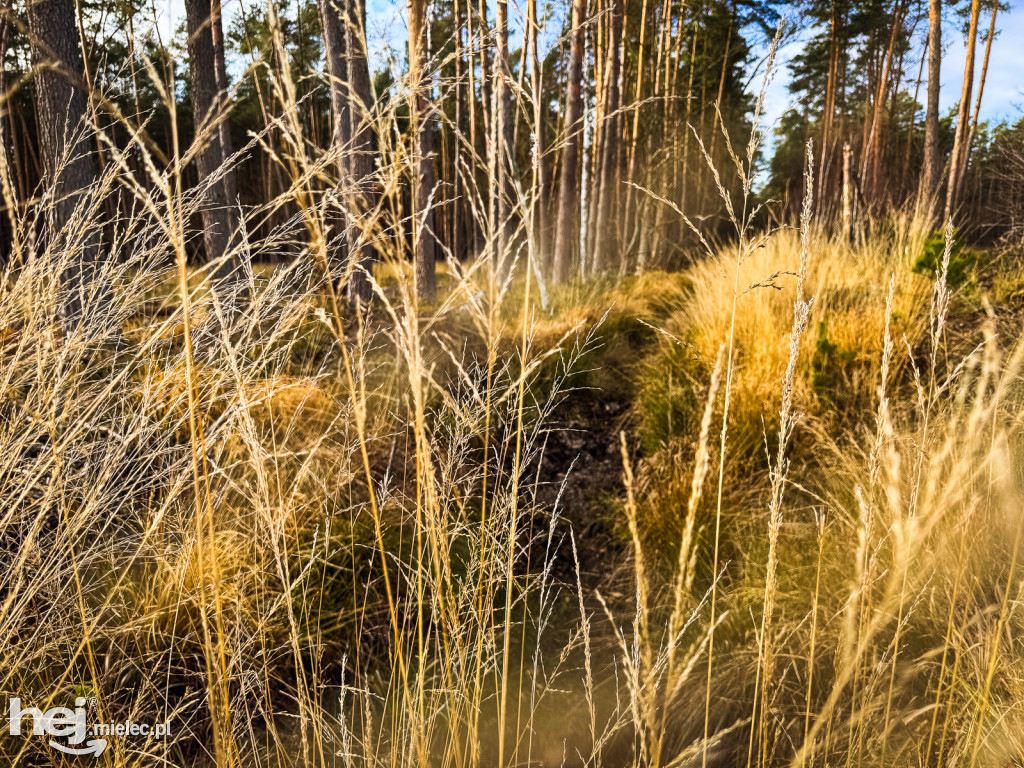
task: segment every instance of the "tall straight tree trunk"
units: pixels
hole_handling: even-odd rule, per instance
[[[708,143],[706,137],[707,86],[707,66],[703,65],[701,69],[699,136],[700,141],[705,147]],[[703,210],[705,199],[704,181],[706,166],[705,162],[697,162],[698,170],[695,182],[695,188],[698,210]],[[707,63],[708,36],[706,33],[702,39],[702,50],[701,63]],[[684,179],[682,183],[686,184],[688,180]]]
[[[548,202],[548,174],[544,133],[543,106],[543,84],[538,52],[538,41],[539,27],[537,13],[537,0],[529,0],[528,11],[528,22],[530,30],[529,43],[531,63],[534,134],[533,151],[534,195],[532,228],[541,254],[546,259],[548,252],[545,239],[547,224]]]
[[[941,39],[942,35],[941,24],[941,0],[929,0],[928,61],[928,82],[923,165],[920,192],[933,200],[940,178],[939,137],[939,110],[941,66]]]
[[[11,146],[15,164],[17,167],[17,141],[13,131],[7,132],[8,123],[13,129],[13,123],[8,120],[9,101],[5,99],[0,105],[0,189],[2,193],[0,200],[3,204],[4,211],[0,216],[0,234],[0,253],[9,264],[13,254],[20,254],[21,250],[18,233],[17,214],[21,198],[14,189],[13,177],[19,173],[16,167],[13,175],[8,160],[7,148]],[[6,61],[11,23],[7,13],[1,13],[0,18],[0,63]],[[0,65],[0,95],[7,96],[7,86],[6,69]]]
[[[464,22],[458,0],[453,1],[453,10],[455,29],[455,50],[454,55],[455,73],[454,104],[455,112],[452,172],[452,186],[453,198],[451,207],[453,239],[452,250],[457,261],[462,261],[466,239],[463,232],[463,196],[461,166],[462,141],[465,136],[463,122],[463,110],[466,103],[465,81],[463,75],[463,61],[462,57],[464,48],[463,29]],[[471,91],[468,95],[472,97]]]
[[[499,272],[504,276],[506,267],[510,265],[512,235],[515,230],[512,220],[514,203],[512,155],[514,151],[513,140],[513,119],[511,97],[511,74],[509,62],[508,25],[508,0],[496,0],[497,49],[496,64],[494,69],[496,110],[495,129],[497,215],[497,252]]]
[[[16,191],[12,189],[8,191],[8,195],[11,199],[8,203],[8,216],[13,218],[19,207],[19,201],[26,200],[28,193],[28,186],[25,177],[25,170],[19,146],[19,139],[14,119],[10,111],[10,102],[8,99],[0,108],[0,152],[4,152],[4,158],[6,162],[6,148],[10,146],[13,165],[14,182],[17,187]],[[2,21],[3,27],[3,38],[2,42],[3,54],[0,58],[0,62],[6,61],[6,54],[11,26],[10,17],[5,14]],[[6,70],[0,65],[0,93],[7,94],[7,85]],[[4,132],[4,122],[6,123],[10,133]],[[8,14],[12,6],[8,4]],[[14,226],[12,223],[12,235]]]
[[[694,18],[690,56],[687,64],[688,74],[685,115],[683,129],[684,135],[683,139],[682,156],[681,188],[679,193],[680,207],[685,211],[689,169],[688,163],[690,154],[690,139],[693,132],[690,124],[692,113],[693,84],[695,68],[695,58],[697,35],[697,20]],[[703,128],[703,105],[701,123]],[[674,164],[674,168],[678,168],[678,164]],[[666,123],[668,113],[666,108]]]
[[[817,190],[814,198],[820,212],[825,207],[824,193],[827,188],[827,164],[832,153],[831,148],[832,137],[831,132],[835,110],[835,94],[837,82],[839,58],[837,20],[837,12],[834,4],[830,20],[829,63],[822,120],[822,128],[821,141],[819,152],[819,167],[817,177]]]
[[[580,240],[580,158],[583,122],[582,81],[585,40],[584,24],[586,12],[586,0],[573,0],[572,8],[570,48],[565,105],[564,133],[559,184],[558,205],[555,229],[554,251],[552,261],[552,279],[555,284],[564,283],[569,277]]]
[[[861,190],[865,195],[870,191],[872,198],[876,195],[876,180],[878,160],[878,142],[876,138],[879,132],[887,87],[897,39],[902,26],[905,4],[897,0],[893,8],[893,18],[889,41],[884,57],[882,67],[879,75],[870,124],[863,150],[860,176],[862,187],[869,187]]]
[[[466,0],[466,13],[465,17],[466,33],[466,47],[462,48],[460,28],[460,47],[458,52],[460,56],[464,53],[466,57],[466,69],[467,73],[466,96],[468,111],[468,125],[471,154],[478,151],[476,136],[477,131],[476,120],[476,100],[475,53],[476,42],[473,24],[473,16],[474,10],[470,0]]]
[[[196,139],[202,147],[195,157],[200,185],[206,185],[208,179],[216,175],[231,153],[230,135],[227,129],[226,102],[227,94],[219,87],[226,84],[222,25],[219,0],[185,0],[193,109]],[[232,236],[238,222],[234,194],[235,186],[233,169],[227,169],[215,183],[209,184],[204,196],[202,210],[204,242],[208,260],[220,260],[228,251]],[[233,272],[233,264],[224,260],[213,275],[217,279],[223,279]]]
[[[967,53],[962,90],[951,158],[944,214],[944,220],[949,220],[956,206],[956,195],[965,143],[969,140],[968,131],[969,111],[973,84],[978,22],[980,9],[980,0],[972,0],[967,45]]]
[[[331,146],[335,156],[335,165],[340,186],[343,190],[350,184],[349,149],[351,138],[350,96],[346,45],[345,22],[342,11],[334,0],[320,0],[319,6],[327,71],[330,80],[329,89],[331,104]],[[342,210],[337,209],[331,212],[327,236],[333,253],[330,258],[333,263],[344,263],[347,247],[345,228],[345,217]]]
[[[61,247],[77,251],[62,277],[66,295],[61,309],[66,327],[71,330],[83,320],[86,309],[100,318],[110,304],[110,293],[97,281],[99,262],[99,230],[88,221],[89,212],[81,211],[76,221],[75,212],[86,200],[87,189],[97,181],[95,161],[89,150],[88,134],[83,123],[87,115],[88,103],[86,94],[80,87],[84,71],[73,0],[29,0],[28,13],[37,99],[37,119],[45,182],[52,192],[53,202],[48,211],[49,238]]]
[[[488,227],[488,237],[493,238],[497,215],[498,195],[496,191],[497,175],[497,156],[494,130],[495,110],[493,99],[493,68],[489,57],[491,45],[489,29],[487,0],[479,0],[479,22],[481,94],[481,109],[484,151],[483,156],[486,163],[484,183],[480,186],[484,190]],[[483,237],[482,243],[489,246],[491,263],[495,261],[494,244]]]
[[[849,142],[845,142],[843,148],[842,181],[842,214],[843,236],[846,241],[852,243],[853,239],[854,211],[854,193],[852,177],[853,154]]]
[[[429,123],[430,111],[429,83],[425,70],[428,61],[426,15],[426,0],[409,0],[409,43],[412,96],[412,112],[411,117],[414,179],[412,221],[417,294],[420,303],[433,303],[436,299],[435,249],[432,212],[430,200],[434,186],[433,139]]]
[[[565,124],[565,133],[559,193],[552,280],[557,284],[564,283],[570,274],[574,254],[579,245],[580,229],[579,163],[583,109],[581,84],[583,67],[586,6],[586,0],[572,0],[572,31],[566,101]]]
[[[339,178],[344,179],[348,176],[348,149],[351,137],[351,122],[349,98],[349,83],[346,47],[345,21],[339,8],[334,0],[321,0],[319,8],[323,33],[325,59],[330,80],[331,120],[331,146],[337,154],[336,163]]]
[[[967,143],[964,149],[964,158],[959,170],[959,176],[954,196],[959,197],[965,173],[969,165],[970,157],[977,131],[983,94],[987,77],[987,71],[990,59],[991,47],[995,32],[997,15],[999,8],[999,2],[994,2],[989,29],[986,38],[985,49],[973,114],[971,120]]]
[[[665,0],[662,9],[660,24],[656,23],[658,29],[657,56],[655,67],[654,95],[662,97],[663,124],[660,138],[663,147],[667,142],[670,106],[670,98],[673,93],[673,81],[670,77],[668,50],[669,44],[672,39],[673,25],[670,0]],[[651,225],[652,231],[638,254],[638,274],[643,268],[639,260],[644,259],[645,264],[650,252],[656,252],[661,231],[664,205],[654,205],[654,219]],[[648,159],[655,140],[654,134],[648,134]],[[667,175],[662,171],[657,181],[661,184],[663,195]],[[678,161],[673,150],[668,162],[675,167]],[[683,22],[680,15],[679,32],[678,37],[682,37]],[[648,184],[656,184],[655,179],[649,174]],[[676,61],[676,72],[680,62]],[[649,204],[644,210],[652,209]]]
[[[374,171],[375,167],[373,141],[372,98],[366,46],[366,0],[348,0],[349,11],[346,28],[347,67],[351,83],[349,114],[350,120],[351,152],[349,162],[350,177],[354,186],[352,205],[359,216],[365,217],[376,205]],[[349,255],[359,259],[359,267],[353,273],[348,284],[348,298],[350,302],[368,303],[372,296],[372,287],[369,279],[375,257],[373,238],[359,227],[349,227]]]
[[[477,167],[476,159],[480,150],[477,135],[477,107],[475,72],[475,53],[476,41],[473,24],[473,16],[474,10],[471,4],[471,0],[467,0],[466,11],[467,43],[467,72],[468,76],[467,91],[470,148],[469,159],[469,167],[473,170],[474,178]],[[467,226],[470,233],[471,253],[474,258],[480,254],[479,236],[480,232],[479,223],[472,211],[472,207],[467,208]]]
[[[597,169],[600,179],[598,190],[599,199],[595,224],[594,259],[594,272],[602,272],[609,267],[613,251],[617,243],[613,221],[616,217],[613,210],[618,176],[617,151],[621,136],[620,90],[621,60],[621,43],[623,20],[623,0],[611,0],[611,16],[609,21],[608,52],[606,72],[607,84],[607,95],[605,99],[605,125],[602,131],[601,154]]]
[[[915,131],[917,127],[916,120],[917,113],[916,109],[921,83],[923,79],[925,62],[926,62],[928,51],[926,50],[919,65],[919,70],[915,86],[914,95],[912,101],[912,111],[905,150],[903,166],[900,177],[903,182],[901,190],[905,194],[909,192],[912,193],[912,189],[907,188],[906,183],[910,176],[910,160]]]
[[[221,147],[223,162],[227,162],[233,153],[233,147],[230,130],[230,124],[227,116],[230,109],[229,83],[226,68],[226,51],[223,34],[223,24],[221,6],[221,0],[210,0],[211,14],[210,27],[214,52],[215,75],[218,98],[217,108],[224,116],[219,125]],[[233,169],[224,174],[223,181],[228,202],[232,229],[238,225],[237,209],[237,193],[236,176]]]
[[[635,80],[632,129],[628,149],[629,156],[626,180],[630,183],[625,190],[626,202],[622,211],[627,222],[632,215],[635,227],[642,226],[639,215],[639,205],[637,215],[633,215],[632,206],[634,188],[632,184],[636,182],[636,172],[637,156],[639,152],[639,126],[644,77],[644,66],[647,20],[648,0],[643,0],[639,36],[639,45],[637,69]],[[624,248],[620,258],[620,272],[624,275],[628,265],[626,250]]]
[[[731,13],[722,63],[718,88],[715,104],[716,111],[712,118],[712,132],[709,156],[714,160],[716,151],[719,120],[721,116],[721,102],[724,92],[724,86],[728,70],[729,58],[734,31],[735,22],[735,4],[730,4]]]
[[[488,11],[487,0],[480,0],[479,4],[480,46],[481,90],[482,112],[483,124],[485,136],[490,136],[492,114],[491,113],[491,90],[492,86],[490,62],[488,56],[489,45],[488,36]],[[487,151],[493,151],[493,147],[488,146]]]
[[[591,25],[589,35],[595,87],[592,132],[587,160],[585,197],[587,210],[586,217],[587,224],[585,253],[581,255],[581,266],[583,257],[589,258],[588,269],[593,270],[594,266],[593,257],[596,251],[596,239],[598,232],[596,225],[600,195],[600,165],[604,138],[607,129],[604,118],[607,87],[606,62],[603,57],[606,52],[606,30],[608,26],[608,16],[607,9],[609,0],[595,0],[595,5],[592,13],[595,23]]]
[[[530,0],[527,0],[527,17],[523,26],[523,39],[520,51],[520,64],[517,76],[517,83],[513,93],[520,95],[525,93],[525,80],[528,69],[527,58],[530,54],[531,37],[534,25],[530,23]],[[518,146],[519,128],[523,118],[524,107],[521,98],[516,98],[516,107],[512,109],[512,147]],[[531,89],[532,87],[532,75],[531,77]]]

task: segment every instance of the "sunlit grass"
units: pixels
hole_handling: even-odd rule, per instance
[[[237,279],[218,283],[187,260],[185,228],[200,203],[159,174],[144,187],[113,161],[143,210],[112,249],[99,280],[114,286],[109,310],[77,320],[63,316],[61,273],[74,255],[25,236],[0,289],[3,347],[0,482],[3,488],[0,689],[43,708],[64,702],[79,685],[97,693],[93,718],[173,723],[169,740],[113,739],[105,765],[329,766],[704,765],[1000,765],[1019,761],[1023,654],[1017,638],[1022,448],[1019,321],[989,313],[987,286],[953,287],[912,269],[934,222],[911,212],[873,223],[853,246],[806,217],[798,230],[766,232],[736,214],[736,240],[706,253],[682,272],[602,277],[553,289],[545,311],[525,237],[518,270],[505,282],[492,269],[498,235],[481,215],[484,251],[467,263],[440,265],[438,303],[420,306],[407,243],[390,207],[348,211],[347,221],[378,246],[371,306],[345,306],[343,289],[355,266],[333,244],[323,174],[334,162],[294,136],[292,192],[276,202],[296,215],[269,238],[236,237]],[[412,171],[395,131],[400,95],[371,117],[383,142],[378,186],[396,202]],[[64,758],[37,738],[9,738],[0,747],[10,765],[65,765]],[[565,461],[561,418],[573,407],[595,420],[569,427],[604,441]],[[593,499],[573,478],[584,473],[613,455],[616,498]],[[104,188],[97,188],[66,227],[65,243],[95,226]],[[1021,276],[1006,270],[991,291],[996,300],[1013,298]],[[272,266],[259,260],[297,242],[301,256]],[[589,407],[602,396],[623,405],[621,415]],[[13,222],[23,236],[42,210]],[[594,529],[609,530],[611,544],[587,541]],[[752,174],[757,146],[736,167]]]

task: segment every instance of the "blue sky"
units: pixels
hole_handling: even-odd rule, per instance
[[[998,33],[993,43],[981,111],[981,120],[1016,122],[1024,113],[1024,9],[1021,3],[1011,0],[1010,11],[1002,13],[997,17]],[[944,26],[943,55],[941,76],[940,107],[943,113],[955,106],[960,98],[966,59],[966,46],[963,33],[950,22]],[[789,79],[785,64],[800,48],[805,30],[801,30],[792,41],[780,51],[777,73],[766,96],[766,120],[773,122],[778,120],[789,106],[791,101],[787,86]],[[921,41],[916,56],[906,68],[915,81],[923,45],[925,23],[921,23],[917,34]],[[980,74],[983,45],[979,43],[975,70]],[[986,13],[979,26],[987,32],[989,17]],[[923,82],[918,99],[923,104],[926,86]],[[791,20],[799,26],[801,20],[797,18]]]
[[[1001,14],[997,26],[1000,31],[994,42],[982,106],[982,119],[997,122],[1003,120],[1014,122],[1024,114],[1024,4],[1011,0],[1009,11]],[[389,44],[400,53],[406,35],[405,3],[398,0],[368,0],[368,38],[372,56],[382,63],[385,49]],[[941,103],[943,112],[954,106],[959,98],[967,49],[962,34],[951,22],[944,27],[944,52],[942,71]],[[781,51],[774,78],[767,93],[765,119],[770,123],[778,120],[789,105],[787,60],[800,49],[801,38],[800,33]],[[156,6],[159,14],[162,34],[167,35],[184,15],[184,0],[157,0]],[[516,0],[510,0],[510,23],[518,28],[526,6]],[[241,2],[250,0],[224,0],[225,15],[230,16],[237,12]],[[908,70],[916,77],[918,59],[909,63]],[[519,33],[513,32],[513,48],[518,47]],[[548,30],[548,43],[553,42],[555,30]],[[764,41],[759,46],[754,40],[754,49],[764,51]],[[979,71],[982,48],[979,44],[977,67]],[[987,13],[981,22],[982,29],[987,29]],[[917,33],[922,36],[925,26],[922,22]],[[559,0],[554,0],[557,7],[564,4]],[[924,100],[924,87],[918,100]],[[800,18],[790,20],[800,25]]]

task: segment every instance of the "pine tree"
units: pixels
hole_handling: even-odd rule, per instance
[[[429,79],[426,72],[429,54],[427,44],[426,0],[409,0],[409,46],[410,80],[412,94],[411,127],[413,150],[413,236],[418,298],[421,302],[430,303],[436,300],[435,249],[431,199],[434,187],[433,135],[430,124],[430,110]]]
[[[229,108],[225,56],[220,0],[186,0],[185,5],[187,20],[191,94],[196,136],[201,148],[195,155],[200,184],[206,187],[202,212],[204,241],[208,260],[222,260],[229,251],[231,240],[238,225],[237,196],[233,168],[225,167],[232,153],[231,138],[226,113]],[[219,280],[233,273],[233,263],[224,259],[213,276]]]
[[[67,297],[62,309],[68,326],[73,327],[83,320],[87,311],[98,318],[104,316],[110,300],[109,290],[99,284],[99,230],[88,221],[90,213],[80,208],[87,203],[87,192],[96,182],[96,168],[86,124],[88,101],[84,89],[84,70],[73,0],[32,0],[27,7],[35,74],[40,150],[44,171],[44,179],[54,200],[48,209],[48,235],[62,247],[78,251],[62,278]],[[77,225],[73,236],[71,229]]]

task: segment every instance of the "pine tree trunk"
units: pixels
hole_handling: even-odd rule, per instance
[[[921,194],[933,199],[939,182],[939,90],[941,86],[942,66],[942,0],[929,0],[928,7],[928,105],[924,117],[924,166],[921,172]]]
[[[972,0],[967,45],[967,53],[962,90],[951,158],[944,215],[944,220],[948,221],[954,212],[957,200],[956,195],[964,152],[964,147],[969,138],[968,131],[969,110],[973,86],[977,31],[980,7],[980,0]]]
[[[9,101],[5,100],[0,103],[0,191],[0,202],[4,211],[0,216],[0,256],[9,264],[12,256],[20,251],[17,229],[17,212],[19,208],[19,198],[11,183],[12,177],[7,152],[8,146],[12,147],[15,159],[17,150],[15,137],[7,132]],[[0,13],[0,62],[5,62],[8,46],[10,23],[6,13]],[[7,86],[6,69],[0,65],[0,94],[7,94]]]
[[[471,0],[467,0],[466,15],[467,39],[467,72],[468,76],[467,91],[469,131],[469,143],[471,149],[467,171],[472,170],[474,180],[477,166],[475,161],[476,155],[480,150],[477,135],[477,106],[475,75],[475,56],[474,52],[476,41],[473,24],[473,8],[471,4]],[[474,258],[480,254],[479,231],[479,223],[470,205],[467,209],[467,227],[469,231],[471,253]]]
[[[331,121],[332,122],[331,141],[332,149],[337,153],[336,164],[339,178],[343,180],[348,176],[348,148],[350,141],[351,123],[349,99],[345,25],[341,11],[333,0],[321,0],[319,8],[320,12],[327,72],[330,79]]]
[[[708,144],[706,136],[707,87],[707,65],[701,67],[700,109],[699,130],[698,136],[702,145],[706,147]],[[703,211],[705,200],[705,182],[706,163],[701,161],[697,163],[698,169],[695,182],[695,195],[697,199],[696,206],[697,210]],[[702,37],[702,49],[701,62],[707,62],[708,40],[708,33]],[[686,186],[688,179],[684,176],[682,183]]]
[[[583,111],[581,87],[584,47],[586,0],[572,0],[572,31],[566,101],[565,134],[559,193],[553,272],[553,281],[557,284],[564,283],[568,279],[580,236],[579,160]]]
[[[544,130],[543,107],[543,85],[538,52],[538,39],[539,29],[537,13],[537,0],[529,0],[528,15],[528,22],[530,29],[530,49],[532,81],[531,85],[533,101],[533,150],[534,194],[532,227],[540,256],[544,256],[549,252],[546,243],[548,200],[548,174]]]
[[[12,218],[19,207],[19,201],[24,201],[28,194],[24,165],[19,147],[19,141],[13,117],[10,112],[10,100],[6,100],[0,107],[0,151],[7,153],[5,148],[10,147],[14,179],[17,189],[8,191],[9,200],[8,216]],[[5,14],[2,21],[3,27],[2,54],[0,61],[6,61],[6,54],[11,26],[9,17]],[[0,66],[0,93],[7,94],[7,85],[6,70]],[[5,123],[10,133],[5,132]],[[6,153],[4,158],[6,162]]]
[[[464,49],[463,27],[464,23],[458,0],[454,0],[453,7],[455,30],[455,50],[454,54],[455,74],[454,103],[454,123],[455,129],[452,168],[452,190],[453,198],[451,206],[453,240],[451,246],[455,259],[460,262],[463,258],[466,241],[463,230],[463,196],[461,165],[462,143],[465,132],[463,116],[464,104],[468,103],[464,82],[462,53]]]
[[[602,54],[606,53],[606,30],[608,26],[607,0],[594,0],[595,4],[593,11],[594,23],[588,26],[594,81],[594,102],[591,137],[586,160],[586,186],[584,190],[584,200],[586,208],[586,226],[584,251],[581,255],[581,267],[585,266],[587,270],[593,271],[595,266],[594,258],[598,229],[596,225],[600,195],[600,166],[604,138],[607,130],[605,123],[607,88],[606,61]]]
[[[331,149],[335,156],[335,166],[340,187],[344,189],[350,184],[349,153],[351,130],[348,66],[346,54],[345,22],[341,10],[334,0],[320,0],[319,8],[329,86],[331,106]],[[345,234],[345,218],[343,210],[339,207],[327,213],[327,237],[329,252],[328,259],[332,265],[341,264],[346,261],[347,245]]]
[[[849,142],[845,142],[843,149],[842,182],[842,209],[843,237],[848,242],[853,242],[854,210],[854,189],[852,177],[853,155]]]
[[[839,53],[838,44],[837,13],[834,5],[830,21],[829,64],[822,120],[822,132],[819,153],[819,167],[817,177],[817,188],[815,196],[819,212],[825,208],[825,190],[827,189],[828,163],[832,154],[831,145],[833,140],[831,131],[835,112],[836,90],[838,75]]]
[[[227,254],[237,222],[236,201],[232,195],[235,187],[233,170],[228,170],[214,184],[206,181],[215,176],[231,152],[227,127],[225,94],[219,89],[219,81],[225,80],[223,39],[219,0],[185,0],[187,22],[191,93],[196,137],[201,147],[195,158],[200,185],[206,185],[201,212],[206,253],[209,260],[221,260]],[[234,270],[230,259],[221,262],[212,276],[216,279],[227,278]]]
[[[987,72],[990,59],[991,47],[994,36],[999,3],[995,2],[993,6],[990,24],[986,39],[985,49],[973,114],[971,119],[968,137],[964,151],[964,158],[959,170],[959,176],[955,193],[956,197],[959,197],[965,173],[969,165],[971,152],[977,131],[983,94],[987,77]]]
[[[429,203],[434,186],[433,139],[429,122],[430,112],[429,82],[424,70],[428,60],[426,18],[426,0],[409,0],[409,42],[412,96],[411,124],[412,130],[414,180],[412,221],[417,294],[420,303],[433,303],[436,299],[435,250],[433,226],[433,212]]]
[[[679,194],[680,206],[685,212],[686,208],[686,194],[688,183],[690,148],[690,140],[693,133],[690,123],[692,115],[693,86],[695,67],[695,57],[697,37],[697,23],[695,18],[693,26],[693,35],[688,65],[688,78],[685,114],[683,129],[682,166],[682,179]],[[703,129],[703,107],[702,105],[701,124]],[[673,139],[675,143],[678,133],[675,133]],[[666,123],[668,114],[666,109]],[[678,168],[678,164],[675,164],[674,168]]]
[[[608,269],[617,242],[613,220],[617,218],[613,210],[618,178],[617,151],[621,135],[620,92],[621,56],[621,43],[623,19],[623,0],[611,0],[611,13],[608,46],[608,62],[606,74],[608,88],[605,103],[606,113],[600,159],[597,170],[600,176],[598,191],[599,199],[595,224],[596,234],[594,248],[594,271],[599,273]]]
[[[713,161],[716,156],[717,138],[719,133],[718,128],[722,107],[721,103],[724,92],[724,86],[728,71],[729,58],[734,31],[736,23],[733,17],[735,13],[734,3],[730,8],[731,13],[722,63],[718,88],[715,104],[716,110],[715,114],[712,118],[712,133],[709,154]]]
[[[485,137],[490,137],[492,116],[491,109],[491,68],[488,53],[489,46],[488,39],[488,25],[487,0],[480,0],[479,5],[480,66],[482,113],[484,133]],[[485,152],[493,152],[493,147],[488,143],[490,139],[484,139],[487,144]]]
[[[563,283],[568,279],[575,251],[580,244],[580,141],[583,124],[583,70],[584,26],[587,9],[586,0],[572,0],[572,36],[569,51],[569,70],[565,98],[565,143],[562,149],[562,165],[558,191],[558,221],[555,227],[555,254],[552,278],[556,285]]]
[[[513,138],[513,122],[511,92],[511,74],[509,61],[508,28],[508,0],[497,0],[496,7],[497,42],[498,46],[494,76],[496,83],[495,91],[496,109],[495,132],[497,215],[497,254],[498,274],[504,277],[507,269],[511,266],[514,204],[512,155],[514,151]]]
[[[79,208],[87,202],[87,189],[97,181],[95,161],[90,152],[87,128],[83,125],[88,106],[86,93],[79,87],[84,71],[73,0],[38,0],[28,4],[28,19],[31,38],[37,100],[37,121],[45,182],[52,194],[53,201],[47,212],[50,239],[59,243],[58,247],[80,249],[80,254],[72,258],[62,277],[65,295],[62,310],[67,328],[72,329],[83,319],[86,311],[101,319],[110,303],[109,291],[97,284],[99,261],[99,229],[89,221],[92,212]]]
[[[643,226],[639,214],[639,204],[635,213],[633,209],[634,187],[632,186],[636,181],[636,172],[637,156],[639,152],[639,126],[644,77],[643,73],[645,53],[648,0],[643,0],[641,14],[637,71],[635,75],[635,85],[632,128],[628,150],[628,166],[626,178],[629,183],[625,190],[626,200],[623,211],[626,222],[632,215],[634,228]],[[620,256],[620,273],[624,275],[628,266],[627,252],[624,248]]]
[[[227,116],[231,106],[229,90],[229,84],[226,68],[226,50],[223,35],[223,25],[221,9],[221,0],[210,0],[211,14],[210,28],[214,52],[215,75],[218,98],[218,110],[224,115],[224,119],[219,122],[219,128],[222,158],[222,162],[227,163],[233,153],[233,146],[230,130],[230,124]],[[232,169],[224,174],[223,182],[228,203],[231,231],[235,230],[238,224],[237,205],[238,198],[235,171]]]
[[[371,85],[369,74],[365,33],[366,19],[365,0],[348,0],[349,13],[346,42],[347,62],[351,85],[349,106],[351,147],[349,162],[350,178],[354,186],[353,213],[364,219],[376,204]],[[349,255],[359,260],[358,268],[353,272],[348,284],[348,298],[350,302],[368,303],[372,296],[372,287],[369,280],[375,255],[370,233],[364,231],[368,223],[364,222],[364,226],[349,227]]]
[[[905,7],[903,2],[895,2],[893,10],[893,18],[888,45],[884,56],[883,63],[878,79],[873,108],[862,156],[861,174],[862,192],[866,196],[870,193],[872,200],[877,195],[876,184],[879,142],[875,140],[879,131],[885,99],[885,94],[899,31],[902,26]]]

